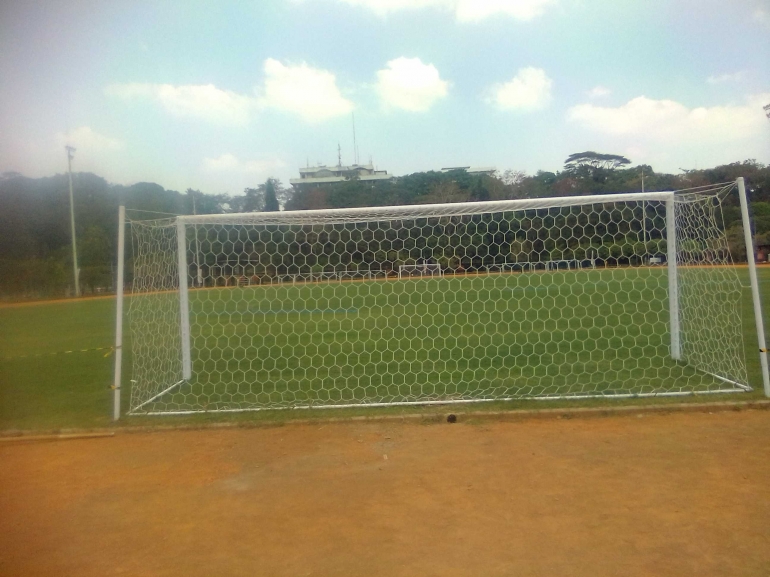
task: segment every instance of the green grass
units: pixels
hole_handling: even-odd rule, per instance
[[[173,393],[160,398],[156,408],[232,408],[246,405],[341,404],[360,402],[405,402],[418,398],[439,400],[586,393],[649,393],[677,389],[721,387],[722,383],[670,360],[668,336],[667,279],[664,268],[639,268],[538,274],[507,274],[348,283],[333,282],[190,291],[193,379]],[[714,355],[736,356],[728,339]],[[174,339],[178,330],[174,323],[164,340]],[[166,301],[166,295],[152,295],[147,301]],[[149,375],[154,380],[159,372],[153,365]],[[159,311],[176,304],[164,302]]]
[[[57,352],[109,346],[114,342],[115,299],[95,299],[89,300],[34,304],[0,308],[0,410],[0,429],[52,428],[107,425],[109,421],[111,398],[112,356],[104,357],[105,351],[77,352],[66,354],[49,354]]]
[[[665,359],[667,310],[651,307],[646,303],[666,301],[662,270],[640,269],[619,276],[611,271],[592,273],[606,285],[600,298],[571,280],[575,273],[538,274],[537,284],[527,288],[509,283],[510,275],[449,279],[282,286],[191,291],[194,379],[187,391],[202,395],[214,390],[234,395],[228,403],[285,399],[301,402],[342,402],[366,399],[402,400],[416,384],[436,398],[499,394],[511,389],[511,383],[530,383],[536,393],[598,386],[600,374],[614,371],[615,381],[643,392],[679,386],[670,379],[690,379],[692,374]],[[106,426],[110,423],[113,357],[98,351],[48,354],[110,346],[114,338],[114,298],[0,307],[0,430]],[[752,393],[728,396],[742,400],[761,396],[761,382],[749,289],[743,289],[742,326]],[[306,412],[273,411],[238,415],[203,415],[183,420],[279,420],[308,416]],[[347,415],[425,411],[415,406],[379,409],[325,410],[315,414]],[[126,333],[122,405],[127,408],[131,363],[131,340]],[[618,404],[630,401],[599,400],[540,402],[536,407]],[[656,372],[629,359],[649,356],[651,351],[665,370]],[[764,302],[770,303],[770,268],[759,270]],[[577,365],[583,368],[574,375],[550,374],[548,367]],[[556,325],[550,310],[583,308]],[[532,400],[489,404],[484,408],[532,407]],[[557,345],[543,345],[530,337],[545,331]],[[147,425],[148,417],[129,417],[123,423]],[[605,326],[584,320],[603,317],[614,319]],[[245,389],[244,383],[262,383],[254,394]],[[748,285],[747,269],[739,268],[742,285]],[[443,329],[422,320],[440,317]],[[725,395],[708,395],[697,400],[725,400]],[[474,381],[485,381],[483,389],[473,389]],[[587,344],[602,342],[602,353]],[[550,389],[536,389],[536,383],[549,383]],[[668,402],[672,399],[651,399],[643,402]],[[440,371],[430,370],[438,362]]]

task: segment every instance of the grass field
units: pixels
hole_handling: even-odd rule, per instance
[[[641,269],[618,274],[612,271],[576,274],[606,275],[589,284],[605,287],[600,292],[580,289],[581,284],[565,281],[576,273],[539,273],[531,286],[513,285],[502,275],[474,278],[325,284],[191,291],[194,380],[189,391],[197,402],[214,390],[229,397],[229,404],[247,401],[252,394],[258,402],[388,400],[408,399],[417,385],[437,399],[506,394],[512,390],[511,379],[543,392],[597,388],[597,374],[613,372],[626,391],[641,392],[680,387],[669,379],[691,379],[692,375],[667,360],[667,309],[646,304],[664,302],[665,288],[661,269]],[[52,428],[108,425],[110,416],[112,360],[103,350],[63,353],[110,346],[114,337],[114,299],[85,300],[0,307],[0,429]],[[736,396],[745,400],[762,394],[749,289],[744,289],[742,324],[750,382],[756,392]],[[130,333],[126,331],[122,406],[127,407],[132,351]],[[627,362],[639,353],[660,360],[655,376],[641,362]],[[765,302],[770,302],[770,268],[759,270]],[[550,311],[566,308],[577,312],[557,323]],[[748,285],[746,268],[738,268],[743,286]],[[244,383],[261,383],[258,391],[244,389]],[[424,321],[439,318],[442,329]],[[554,372],[554,367],[571,367],[567,373]],[[547,339],[533,339],[531,335],[547,335]],[[580,401],[592,404],[616,401]]]

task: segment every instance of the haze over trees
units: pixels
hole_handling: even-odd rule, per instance
[[[240,202],[240,210],[232,210],[226,212],[256,212],[260,211],[269,212],[280,211],[279,196],[283,199],[287,199],[291,191],[284,188],[279,180],[274,178],[268,178],[266,181],[255,188],[247,188],[242,202]],[[239,204],[236,196],[230,203],[232,209]]]
[[[553,172],[539,171],[533,175],[509,169],[495,176],[471,175],[463,171],[414,173],[388,181],[364,182],[354,178],[332,186],[295,191],[271,178],[241,195],[209,194],[188,188],[184,193],[165,189],[156,183],[139,183],[128,186],[111,184],[93,173],[74,174],[76,217],[81,285],[86,293],[114,288],[118,205],[124,204],[131,219],[167,218],[176,214],[209,214],[286,209],[295,210],[512,199],[640,191],[643,167],[645,191],[681,189],[731,181],[740,176],[745,177],[752,204],[756,241],[770,244],[770,167],[752,160],[674,175],[656,172],[649,166],[627,168],[628,158],[589,152],[568,157],[564,171]],[[68,186],[66,174],[32,180],[17,173],[0,174],[0,299],[65,296],[72,288],[69,224]],[[733,198],[723,207],[724,221],[733,256],[737,260],[746,259],[737,198]]]

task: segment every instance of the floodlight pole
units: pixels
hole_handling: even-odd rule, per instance
[[[754,252],[754,248],[745,185],[743,177],[739,177],[737,180],[747,256],[755,319],[760,356],[761,369],[765,396],[770,398],[770,373],[768,369],[768,352],[765,338],[764,327]]]
[[[79,278],[79,273],[77,255],[74,208],[72,170],[72,164],[73,154],[76,150],[73,146],[66,145],[65,148],[67,152],[68,160],[69,192],[72,249],[73,261],[73,271],[75,290],[75,296],[80,297]]]

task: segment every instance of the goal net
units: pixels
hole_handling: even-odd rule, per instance
[[[722,205],[734,186],[694,192],[670,192],[374,208],[188,216],[164,220],[131,222],[133,289],[129,309],[133,359],[130,413],[167,413],[361,405],[466,402],[523,398],[613,397],[749,391],[741,325],[741,283],[732,261],[722,221]]]
[[[399,278],[412,277],[424,277],[428,276],[433,277],[442,275],[442,271],[441,264],[436,263],[424,262],[425,263],[413,264],[407,264],[399,265],[398,272]]]

